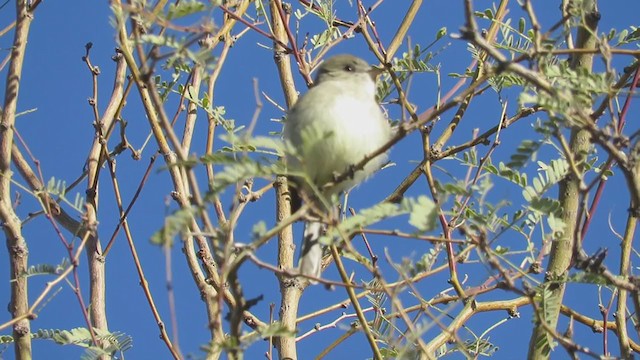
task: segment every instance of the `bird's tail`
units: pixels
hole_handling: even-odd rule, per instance
[[[320,277],[322,268],[323,247],[319,240],[324,230],[324,224],[317,222],[307,222],[305,226],[303,237],[302,249],[300,254],[299,265],[299,270],[301,274],[317,278]],[[315,283],[315,280],[310,282]]]

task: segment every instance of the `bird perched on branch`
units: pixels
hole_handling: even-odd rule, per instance
[[[357,185],[381,167],[387,160],[386,153],[381,153],[371,159],[372,154],[380,149],[391,137],[391,128],[375,98],[377,77],[382,71],[359,58],[351,55],[338,55],[325,60],[318,69],[313,85],[305,95],[301,96],[288,113],[285,124],[284,137],[294,148],[294,153],[287,156],[289,174],[298,174],[291,177],[295,187],[305,201],[311,202],[311,209],[317,216],[331,212],[337,195]],[[310,221],[305,224],[299,267],[301,274],[317,278],[321,273],[323,248],[319,241],[325,227],[320,221]],[[358,167],[366,159],[366,164]]]

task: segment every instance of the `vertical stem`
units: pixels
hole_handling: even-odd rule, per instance
[[[21,221],[15,213],[11,201],[11,181],[12,177],[11,164],[11,150],[13,145],[15,118],[23,63],[32,16],[28,9],[27,0],[17,0],[16,26],[5,90],[4,108],[0,122],[0,220],[3,224],[9,256],[11,284],[11,302],[8,307],[13,318],[26,314],[29,308],[28,303],[28,287],[27,278],[23,274],[27,271],[28,261],[28,247],[21,231]],[[30,319],[23,319],[13,324],[13,331],[15,354],[15,359],[31,359]]]
[[[627,303],[628,291],[619,287],[618,292],[616,312],[615,322],[618,330],[618,340],[620,348],[621,358],[625,359],[633,357],[631,351],[627,329]],[[638,220],[636,216],[630,215],[627,220],[624,236],[621,244],[620,265],[620,276],[625,277],[631,275],[630,271],[631,269],[630,261],[632,252],[633,239]]]
[[[88,160],[87,169],[87,203],[85,216],[83,230],[90,232],[86,248],[89,271],[90,303],[90,312],[91,326],[98,329],[107,330],[108,328],[106,310],[106,289],[105,258],[102,253],[102,247],[97,232],[96,226],[98,222],[97,218],[98,204],[98,181],[100,170],[98,164],[100,163],[99,156],[102,146],[99,142],[95,141]],[[102,138],[101,134],[95,139]],[[84,237],[86,234],[77,234]]]
[[[280,321],[286,329],[294,332],[296,329],[296,325],[299,302],[302,295],[302,289],[298,280],[282,275],[278,275],[281,295],[281,303],[279,313]],[[293,237],[292,226],[286,226],[278,234],[278,266],[285,268],[292,268],[295,250],[295,246],[293,242]],[[287,199],[289,190],[285,176],[278,176],[275,183],[276,195],[278,200],[276,214],[277,222],[280,222],[291,215],[290,203]],[[275,344],[279,351],[279,359],[297,359],[296,346],[295,337],[286,337],[282,336],[276,339]]]
[[[303,288],[297,280],[283,276],[278,276],[281,294],[281,303],[279,311],[280,322],[288,330],[295,332],[299,302],[302,295]],[[287,105],[291,107],[297,99],[291,68],[291,61],[286,51],[278,42],[274,41],[274,58],[279,74]],[[278,265],[283,268],[292,268],[295,250],[292,227],[288,225],[278,233]],[[276,180],[275,184],[277,200],[276,219],[278,223],[287,217],[291,215],[290,198],[287,179],[280,175]],[[274,0],[269,2],[274,38],[282,43],[288,42],[285,24],[279,10],[283,5],[280,0]],[[297,355],[295,337],[281,336],[274,340],[278,350],[280,359],[297,359]]]
[[[546,280],[554,283],[545,285],[550,287],[551,294],[544,300],[549,303],[561,304],[566,286],[561,279],[567,274],[571,261],[578,232],[577,228],[580,221],[578,217],[578,208],[580,204],[580,189],[581,179],[572,171],[559,183],[559,200],[562,210],[562,218],[565,228],[561,237],[552,243]],[[578,28],[576,48],[584,49],[595,49],[597,40],[596,33],[599,16],[595,0],[584,1],[582,25]],[[550,355],[550,349],[547,331],[542,324],[536,324],[529,345],[529,359],[548,359]],[[581,163],[590,146],[590,136],[587,131],[576,126],[571,129],[570,144],[570,150],[576,164]],[[591,70],[593,62],[593,54],[586,53],[573,54],[570,65],[572,69],[584,69]],[[550,306],[544,313],[542,320],[552,329],[556,329],[560,306]],[[585,108],[583,113],[591,113],[591,108]],[[583,171],[581,166],[579,171]]]
[[[108,127],[114,122],[113,115],[107,120],[108,124],[102,123],[98,111],[98,73],[92,70],[93,86],[92,98],[94,106],[94,126],[96,133],[89,154],[87,162],[87,188],[85,192],[87,196],[86,212],[83,219],[82,233],[74,234],[83,238],[87,237],[86,247],[89,272],[90,304],[89,308],[91,327],[104,330],[108,330],[106,310],[106,297],[105,258],[99,238],[97,234],[99,194],[99,176],[104,158],[108,152],[104,148],[108,134]],[[85,59],[91,70],[92,66],[88,59],[89,47]],[[117,107],[114,106],[109,112],[115,113]],[[91,333],[95,342],[95,335],[92,328]],[[100,358],[107,360],[107,355]],[[82,294],[78,293],[80,299]]]

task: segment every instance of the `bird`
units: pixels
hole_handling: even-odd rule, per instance
[[[283,133],[284,140],[292,146],[294,154],[287,154],[286,161],[290,174],[302,174],[292,176],[294,191],[306,195],[303,200],[313,202],[311,209],[327,213],[331,211],[326,204],[333,206],[337,195],[354,187],[378,170],[387,162],[388,155],[384,152],[372,158],[359,170],[353,167],[384,146],[392,136],[392,129],[375,97],[377,76],[383,71],[368,64],[365,60],[350,54],[343,54],[328,58],[318,67],[313,84],[307,92],[299,98],[287,113]],[[298,265],[299,274],[310,278],[311,283],[321,276],[323,247],[319,240],[325,230],[325,225],[319,221],[306,221]],[[346,174],[351,171],[345,180],[334,184],[337,175]]]

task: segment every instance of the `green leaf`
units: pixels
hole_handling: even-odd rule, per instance
[[[0,335],[0,344],[10,344],[14,342],[14,340],[13,336],[7,335]]]
[[[523,189],[522,194],[524,198],[527,202],[530,202],[537,198],[537,194],[533,188],[529,186],[528,186]]]
[[[183,17],[203,11],[207,8],[205,4],[194,0],[184,0],[179,2],[170,4],[167,14],[167,18],[170,20],[179,18]]]
[[[132,340],[130,336],[120,332],[111,332],[95,328],[94,332],[98,340],[101,340],[104,345],[102,348],[93,346],[93,341],[90,331],[86,328],[81,327],[68,330],[50,329],[52,330],[42,329],[31,334],[33,339],[38,339],[51,340],[60,345],[74,345],[88,349],[81,359],[97,359],[92,355],[109,355],[119,351],[123,352],[129,350],[132,346]]]
[[[497,255],[504,255],[508,253],[510,249],[507,247],[497,246],[494,250]]]
[[[150,240],[152,244],[162,246],[172,246],[174,237],[180,232],[188,228],[188,224],[192,221],[195,208],[190,207],[181,209],[172,214],[172,215],[165,218],[165,224],[162,228],[152,235]]]
[[[264,221],[260,221],[252,226],[252,238],[257,239],[264,235],[267,231],[267,227],[265,222]]]
[[[349,217],[339,224],[338,229],[343,233],[352,233],[360,229],[374,224],[383,219],[400,215],[406,212],[401,207],[396,204],[388,203],[384,202],[373,206],[372,207],[360,210],[356,215]],[[334,234],[338,236],[338,233]]]
[[[429,198],[425,196],[420,196],[414,201],[409,200],[410,214],[409,223],[420,231],[424,232],[432,230],[436,227],[436,221],[437,215],[435,203]]]
[[[551,212],[547,218],[547,222],[550,228],[553,232],[556,238],[557,238],[563,233],[565,228],[566,228],[566,224],[562,220],[561,218],[555,216],[553,212]]]
[[[268,163],[264,161],[259,161],[251,159],[247,157],[242,157],[244,158],[237,159],[233,162],[225,165],[223,169],[216,174],[216,181],[212,186],[208,196],[214,195],[219,193],[229,186],[234,185],[249,178],[259,177],[269,179],[276,175],[285,174],[286,170],[283,166],[282,162]]]
[[[396,359],[398,356],[398,351],[394,349],[390,348],[382,348],[381,347],[380,352],[383,357],[383,359]]]
[[[62,262],[56,265],[46,264],[39,264],[30,266],[26,271],[20,275],[24,277],[28,277],[38,275],[55,275],[59,274],[71,265],[67,258],[63,258]]]

